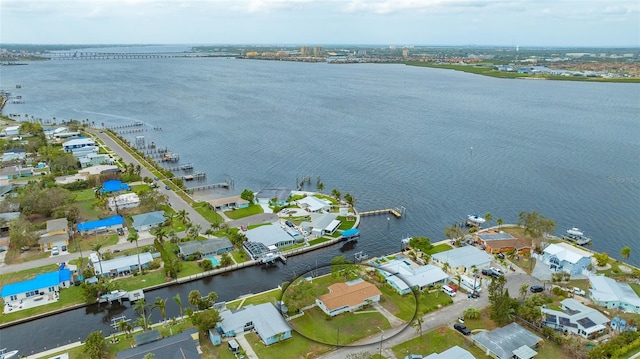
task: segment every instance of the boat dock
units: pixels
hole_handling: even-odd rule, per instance
[[[186,181],[197,180],[204,180],[206,177],[206,173],[202,172],[196,172],[196,173],[189,175],[182,176],[182,179]]]
[[[190,190],[198,191],[199,190],[205,190],[217,188],[229,188],[230,186],[229,184],[225,182],[226,183],[217,183],[200,186],[193,187],[187,188]]]
[[[402,206],[400,207],[383,209],[359,212],[358,214],[361,216],[367,216],[374,215],[387,214],[389,213],[393,215],[397,218],[401,218],[404,214],[406,212],[406,208]]]
[[[97,298],[97,303],[106,303],[110,304],[115,301],[122,303],[123,300],[128,300],[132,302],[139,300],[144,299],[144,292],[140,289],[129,292],[122,290],[116,290],[109,293],[104,294]]]
[[[269,264],[273,263],[279,259],[282,263],[286,264],[286,257],[282,254],[278,253],[278,254],[269,253],[264,257],[260,258],[260,263],[263,264]]]

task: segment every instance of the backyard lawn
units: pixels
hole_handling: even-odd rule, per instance
[[[194,203],[193,207],[196,211],[204,217],[208,222],[213,223],[223,223],[224,219],[211,208],[207,202],[199,202],[195,204]],[[207,229],[202,229],[205,230]]]
[[[282,342],[276,343],[269,346],[265,346],[254,332],[244,335],[259,358],[313,358],[317,357],[321,354],[329,351],[333,349],[333,347],[315,342],[304,337],[292,330],[292,338],[286,340]]]
[[[119,240],[118,234],[106,234],[104,235],[99,235],[77,236],[74,240],[74,242],[69,245],[68,250],[69,252],[73,252],[82,251],[86,253],[92,251],[97,244],[101,244],[104,248],[105,247],[117,244]],[[101,249],[101,253],[103,253],[105,249]]]
[[[423,333],[422,337],[418,336],[394,347],[392,349],[397,358],[403,358],[409,354],[419,354],[425,356],[434,353],[440,353],[454,346],[459,346],[469,351],[476,358],[486,358],[483,352],[469,341],[466,340],[464,336],[450,328],[444,326],[428,332]],[[542,358],[552,358],[550,357],[541,357]]]
[[[233,220],[244,218],[252,215],[259,214],[264,212],[263,208],[259,205],[254,204],[249,206],[249,207],[226,211],[224,212],[226,216]]]
[[[414,294],[408,294],[404,296],[399,295],[396,290],[387,285],[384,285],[379,288],[382,293],[380,304],[397,317],[408,323],[414,316],[416,312],[416,300]]]

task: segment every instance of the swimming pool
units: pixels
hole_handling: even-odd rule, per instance
[[[205,257],[208,259],[212,262],[212,264],[214,267],[219,266],[219,262],[218,261],[215,257],[211,256],[209,257]]]

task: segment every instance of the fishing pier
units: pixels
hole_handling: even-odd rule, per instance
[[[395,216],[397,218],[402,218],[406,211],[406,209],[403,205],[399,207],[391,208],[377,210],[373,210],[360,212],[358,214],[363,217],[366,216],[378,215],[383,214],[391,214]]]

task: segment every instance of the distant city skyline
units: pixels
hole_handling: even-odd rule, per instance
[[[0,5],[0,44],[184,44],[221,45],[226,44],[269,45],[346,45],[446,46],[559,47],[640,47],[640,2],[609,0],[577,1],[557,0],[250,0],[1,0]]]

